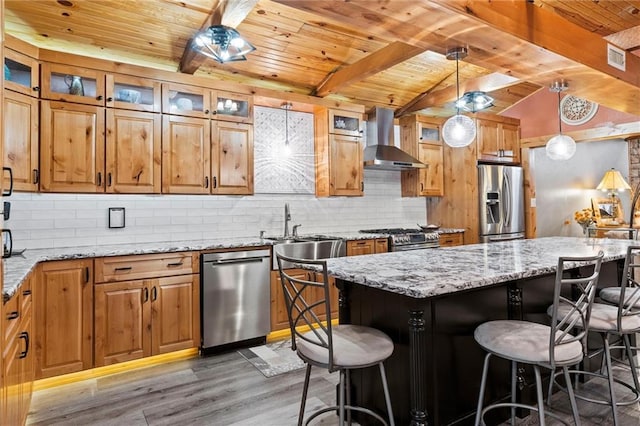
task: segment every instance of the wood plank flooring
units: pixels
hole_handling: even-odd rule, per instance
[[[225,354],[174,362],[53,388],[34,393],[27,423],[31,425],[196,425],[275,426],[296,424],[304,376],[304,368],[267,379],[234,350]],[[307,412],[334,403],[338,373],[331,374],[315,367],[312,372]],[[613,424],[607,407],[578,402],[583,425],[589,426]],[[640,426],[640,406],[620,408],[622,426]],[[552,399],[554,410],[562,415],[571,425],[567,396],[557,392]],[[337,424],[337,418],[329,414],[315,424]],[[517,423],[524,425],[538,424],[536,418],[527,418]],[[619,368],[618,374],[622,377],[630,376],[629,372]],[[405,398],[409,395],[392,395],[392,398]],[[561,424],[555,421],[549,421],[550,425]],[[596,393],[604,391],[602,386]]]

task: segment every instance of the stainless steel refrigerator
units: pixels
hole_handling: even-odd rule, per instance
[[[521,239],[525,237],[524,207],[523,168],[516,166],[479,164],[478,168],[479,198],[479,217],[480,223],[479,230],[480,242],[488,242]]]

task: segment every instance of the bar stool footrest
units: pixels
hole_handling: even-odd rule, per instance
[[[380,421],[383,425],[388,426],[388,423],[383,417],[371,410],[363,407],[356,406],[344,405],[345,413],[349,411],[355,411],[363,413],[371,416]],[[314,419],[320,415],[329,412],[334,411],[339,414],[339,406],[331,406],[329,407],[323,408],[313,413],[305,422],[305,426],[307,425]]]
[[[530,405],[519,403],[514,403],[508,402],[506,403],[498,403],[487,406],[483,408],[481,415],[481,424],[485,425],[484,419],[484,415],[490,410],[498,408],[517,408],[528,409],[537,412],[539,411],[537,406]],[[573,424],[568,422],[563,419],[558,415],[552,412],[545,409],[545,414],[559,421],[563,424],[569,426]]]
[[[615,406],[625,406],[637,403],[640,399],[640,391],[628,383],[618,379],[614,378],[614,382],[623,386],[630,390],[635,396],[632,400],[617,401]],[[597,399],[590,398],[580,394],[577,391],[574,386],[574,394],[576,399],[602,405],[611,405],[611,401],[607,400]],[[569,370],[569,374],[578,375],[583,375],[605,379],[609,378],[604,374],[592,372],[576,370]],[[555,378],[563,373],[555,373],[553,378],[554,384],[564,392],[567,392],[566,386],[562,386]]]

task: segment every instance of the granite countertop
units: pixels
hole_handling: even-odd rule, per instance
[[[184,241],[178,242],[165,242],[134,244],[122,244],[91,246],[84,246],[26,250],[23,254],[4,259],[3,297],[5,301],[12,297],[27,276],[39,262],[113,256],[162,253],[186,251],[200,251],[205,250],[263,246],[276,244],[273,240],[245,237],[234,238]],[[377,234],[364,234],[357,232],[343,232],[327,234],[348,240],[356,240],[385,237]]]
[[[426,298],[544,274],[555,273],[559,256],[588,256],[595,255],[602,249],[605,261],[625,258],[627,246],[638,243],[632,240],[559,237],[548,237],[535,239],[498,242],[431,249],[327,259],[328,273],[336,278],[416,298]]]

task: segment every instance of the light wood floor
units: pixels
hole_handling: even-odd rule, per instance
[[[146,425],[295,425],[304,377],[304,369],[287,373],[271,378],[266,378],[235,351],[222,355],[179,361],[62,386],[34,393],[27,424],[37,425],[119,425],[131,426]],[[321,406],[333,404],[338,375],[313,368],[308,412]],[[579,402],[583,426],[612,425],[608,407]],[[640,426],[640,407],[636,404],[620,409],[623,426]],[[558,393],[553,396],[553,408],[571,423],[566,395]],[[337,424],[337,418],[330,414],[314,424]],[[518,424],[537,424],[536,419],[526,419]],[[405,398],[409,395],[392,395],[392,398]],[[629,376],[628,372],[620,370],[620,376]],[[549,425],[561,424],[550,420]]]

